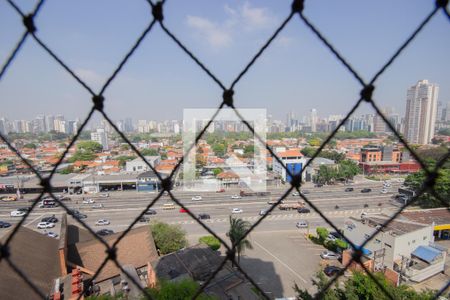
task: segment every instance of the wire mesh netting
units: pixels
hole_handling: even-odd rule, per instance
[[[371,106],[387,125],[400,142],[421,166],[426,175],[426,179],[420,189],[412,200],[405,204],[368,238],[360,245],[356,245],[346,238],[354,252],[352,258],[337,275],[322,289],[314,296],[321,299],[324,294],[344,273],[352,263],[358,263],[385,294],[387,298],[394,299],[362,261],[362,249],[368,243],[385,227],[395,220],[404,209],[414,204],[423,193],[430,193],[440,201],[444,207],[449,207],[448,199],[443,199],[434,189],[439,170],[450,156],[450,151],[431,168],[422,160],[388,120],[372,97],[376,82],[380,77],[402,53],[437,13],[442,12],[450,20],[448,1],[444,0],[436,1],[434,9],[428,13],[413,32],[369,81],[365,81],[343,56],[321,33],[304,14],[304,1],[296,0],[292,2],[290,12],[269,38],[245,66],[228,87],[224,84],[213,73],[194,53],[190,51],[164,23],[164,0],[156,3],[147,0],[152,12],[151,21],[97,93],[78,76],[63,59],[59,57],[37,33],[37,28],[34,21],[44,5],[44,0],[39,1],[31,12],[25,12],[11,0],[6,1],[23,21],[24,31],[16,45],[2,66],[0,73],[0,80],[7,75],[7,70],[15,60],[19,59],[21,49],[27,39],[31,39],[49,55],[49,59],[56,61],[68,74],[92,96],[92,108],[48,176],[43,176],[21,153],[8,139],[6,135],[0,135],[1,140],[20,158],[39,179],[42,190],[31,206],[31,210],[26,213],[4,243],[0,245],[0,260],[6,261],[11,268],[18,274],[39,297],[44,299],[48,296],[36,286],[10,258],[9,246],[19,229],[44,195],[49,194],[69,215],[73,213],[68,206],[53,194],[51,182],[52,178],[85,127],[96,111],[102,116],[131,148],[148,166],[156,175],[160,181],[162,189],[148,205],[120,235],[111,246],[99,236],[82,219],[74,218],[78,223],[92,234],[105,247],[107,256],[90,280],[94,282],[108,261],[112,261],[123,273],[130,275],[117,260],[117,245],[125,237],[144,214],[150,208],[167,192],[171,199],[188,213],[190,217],[212,235],[219,239],[227,254],[223,261],[200,287],[193,298],[197,298],[220,271],[228,261],[231,261],[246,278],[260,293],[261,297],[269,298],[260,287],[236,261],[236,246],[243,240],[295,189],[300,197],[330,226],[339,233],[337,226],[300,190],[303,172],[321,152],[360,105],[365,102]],[[231,108],[252,133],[257,135],[251,125],[241,115],[235,105],[234,93],[236,85],[255,63],[288,23],[298,21],[311,30],[317,38],[352,75],[361,86],[360,95],[346,116],[320,146],[302,169],[301,174],[291,174],[290,170],[284,167],[286,172],[292,179],[288,189],[264,215],[255,222],[241,239],[230,246],[180,201],[172,191],[174,175],[179,169],[186,157],[182,158],[168,177],[162,178],[154,168],[116,125],[105,112],[104,107],[107,103],[103,95],[113,81],[120,73],[123,67],[133,55],[155,26],[159,26],[186,54],[223,92],[222,101],[212,118],[197,135],[195,141],[190,147],[192,149],[205,133],[222,108]],[[257,136],[265,145],[268,152],[283,166],[283,162],[261,138]],[[133,276],[128,276],[147,298],[152,299],[151,295],[137,283]],[[448,287],[448,283],[434,297],[438,298]]]

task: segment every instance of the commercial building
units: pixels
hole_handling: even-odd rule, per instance
[[[345,221],[344,236],[356,245],[360,245],[368,239],[375,232],[381,228],[380,232],[361,249],[365,259],[371,262],[369,265],[373,271],[380,271],[387,272],[391,280],[398,284],[402,278],[414,282],[419,282],[445,270],[446,250],[434,243],[434,235],[433,237],[434,226],[406,220],[395,219],[387,225],[383,225],[391,218],[389,216],[381,214],[370,215],[361,216],[361,219],[351,217]],[[351,254],[351,250],[346,250],[343,255],[343,262],[344,266],[350,260]]]
[[[450,211],[446,208],[437,208],[433,209],[409,210],[404,211],[399,215],[403,219],[413,221],[419,223],[430,225],[433,225],[434,235],[435,239],[450,239]]]
[[[277,153],[277,155],[283,163],[281,164],[277,161],[279,160],[273,159],[272,169],[274,173],[280,176],[281,180],[288,182],[292,180],[291,176],[287,173],[283,165],[287,168],[292,175],[299,174],[307,161],[301,152],[297,150],[288,150],[283,152]]]
[[[405,130],[404,135],[409,143],[418,144],[429,144],[434,136],[437,108],[437,102],[439,87],[435,84],[429,83],[428,80],[421,80],[415,85],[408,89],[407,94],[405,121]]]

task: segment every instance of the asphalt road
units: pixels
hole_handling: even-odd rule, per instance
[[[382,182],[366,182],[352,185],[354,192],[344,192],[347,186],[341,185],[317,188],[310,186],[303,189],[309,192],[306,196],[313,204],[329,218],[340,220],[350,215],[360,215],[362,211],[373,212],[384,211],[397,208],[392,203],[392,196],[397,190],[399,183],[393,183],[387,194],[381,194]],[[202,201],[191,201],[192,197],[200,194],[174,190],[173,194],[195,215],[206,213],[210,215],[212,219],[203,221],[219,233],[227,231],[229,217],[233,208],[239,208],[243,210],[240,217],[253,223],[259,220],[259,210],[271,208],[268,202],[278,199],[285,192],[287,187],[269,189],[270,196],[261,197],[249,196],[238,199],[231,199],[232,195],[238,194],[240,190],[228,190],[223,193],[206,192],[201,194]],[[117,231],[124,230],[155,197],[156,193],[141,193],[125,191],[127,192],[110,192],[110,198],[100,198],[96,196],[84,196],[84,198],[93,198],[96,204],[101,203],[105,207],[100,209],[92,208],[93,204],[83,204],[81,195],[71,195],[72,200],[63,202],[69,207],[80,211],[88,216],[86,223],[93,226],[98,219],[108,219],[112,224],[103,227]],[[311,220],[312,224],[325,225],[324,220],[312,209],[310,214],[299,214],[295,210],[285,211],[275,208],[272,213],[258,226],[257,230],[280,230],[291,229],[299,219]],[[171,223],[179,224],[190,234],[206,233],[204,229],[199,225],[186,213],[180,213],[177,204],[173,210],[163,210],[164,203],[173,203],[168,196],[164,196],[156,202],[152,208],[156,210],[158,214],[146,217]],[[14,202],[0,202],[0,220],[14,224],[20,221],[20,217],[10,217],[10,212],[19,207],[25,207],[32,204],[28,201],[37,195],[25,195],[25,198]],[[34,229],[43,216],[60,215],[64,212],[61,207],[51,208],[40,208],[36,207],[23,224]],[[289,195],[285,201],[289,202],[304,201],[298,196]],[[372,193],[360,193],[361,188],[371,187]],[[70,216],[68,222],[76,222]],[[0,234],[6,230],[0,229]],[[57,228],[51,230],[56,232]],[[334,207],[338,205],[338,210]]]

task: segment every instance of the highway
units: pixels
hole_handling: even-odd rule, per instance
[[[401,183],[392,182],[387,194],[381,194],[382,182],[353,183],[354,192],[344,192],[348,186],[342,185],[326,186],[319,188],[306,184],[303,190],[310,192],[305,196],[329,218],[341,226],[347,216],[358,216],[363,212],[389,212],[398,208],[392,201],[392,196],[397,190]],[[243,212],[236,215],[252,223],[256,222],[260,218],[259,213],[261,209],[267,209],[271,206],[266,202],[276,200],[287,190],[288,186],[269,189],[270,196],[261,197],[249,196],[231,200],[231,196],[240,193],[237,189],[227,191],[223,193],[207,192],[197,193],[174,190],[173,194],[195,215],[206,213],[211,216],[211,220],[203,220],[210,228],[219,233],[224,233],[228,228],[228,219],[233,208],[241,208]],[[116,232],[126,229],[129,225],[152,200],[158,194],[154,193],[140,193],[132,191],[110,192],[108,198],[100,198],[96,196],[83,195],[86,199],[91,197],[95,202],[103,204],[104,208],[98,209],[91,208],[93,204],[82,204],[82,195],[69,195],[73,200],[63,202],[70,207],[78,210],[88,216],[84,221],[96,230],[99,226],[94,225],[98,219],[108,219],[112,224],[100,227],[111,229]],[[271,231],[293,229],[297,220],[307,220],[312,228],[325,225],[325,221],[311,208],[311,213],[301,214],[294,210],[286,211],[275,208],[272,213],[257,227],[257,231]],[[205,230],[186,213],[181,213],[178,206],[170,210],[163,210],[163,204],[172,202],[168,196],[162,196],[152,208],[156,210],[157,215],[145,215],[152,220],[159,220],[174,224],[179,224],[190,234],[195,235],[206,234]],[[37,195],[25,195],[24,199],[13,202],[0,202],[0,220],[14,224],[20,221],[20,217],[10,217],[10,212],[19,207],[26,207],[30,205],[29,199],[33,199]],[[42,218],[53,214],[60,216],[63,212],[62,207],[50,208],[40,208],[36,207],[25,222],[26,226],[37,230],[36,225]],[[285,201],[289,202],[304,201],[298,196],[289,195]],[[191,198],[195,195],[202,195],[202,201],[192,201]],[[361,188],[372,188],[371,193],[360,193]],[[77,223],[70,216],[69,223]],[[58,226],[50,231],[58,232]],[[138,222],[136,226],[144,225],[145,223]],[[1,236],[6,229],[0,229]],[[338,210],[334,207],[338,205]]]

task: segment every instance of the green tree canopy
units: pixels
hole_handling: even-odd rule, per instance
[[[219,249],[221,245],[220,241],[215,237],[211,235],[207,235],[209,236],[203,236],[199,238],[199,242],[207,245],[213,250],[215,251]]]
[[[229,217],[230,225],[230,229],[226,234],[230,239],[230,240],[233,245],[237,243],[236,247],[237,257],[237,261],[239,264],[241,253],[243,253],[245,249],[253,249],[252,245],[247,238],[243,238],[246,233],[251,227],[251,223],[243,220],[239,218],[235,218],[231,216]]]
[[[447,205],[448,207],[450,200],[450,169],[443,169],[439,170],[434,189],[438,195],[440,195]],[[422,170],[418,172],[408,175],[404,182],[406,186],[413,190],[417,192],[421,189],[423,185],[426,180],[426,173]],[[430,193],[427,191],[419,196],[417,200],[416,204],[423,208],[429,208],[442,207],[445,205]]]
[[[153,299],[162,300],[185,300],[192,299],[197,292],[201,285],[191,279],[185,279],[180,281],[160,281],[157,287],[148,289],[149,292]],[[218,298],[211,296],[204,294],[206,293],[201,293],[196,299],[205,300],[212,300]]]
[[[99,143],[95,141],[80,141],[77,145],[77,149],[78,151],[96,153],[100,152],[103,150],[103,146]]]
[[[167,254],[181,249],[187,246],[186,232],[178,225],[173,225],[162,222],[155,222],[150,225],[156,246],[160,251],[161,254]]]
[[[147,148],[149,149],[144,149],[140,150],[141,154],[144,156],[159,156],[159,154],[157,150],[152,148]]]
[[[32,149],[36,149],[37,147],[38,146],[34,143],[27,143],[22,147],[25,148]]]

